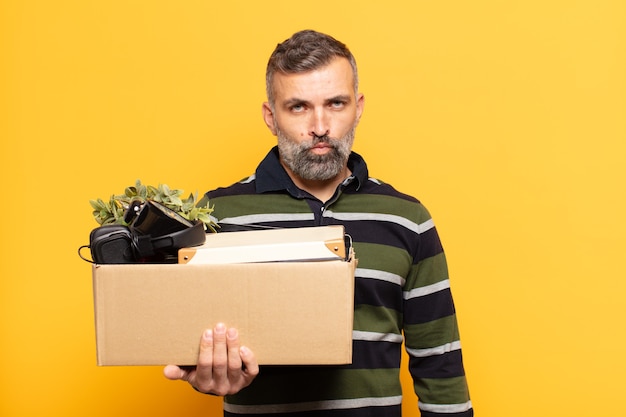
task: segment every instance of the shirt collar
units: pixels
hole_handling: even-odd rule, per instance
[[[256,181],[256,190],[258,194],[262,193],[285,190],[295,197],[300,198],[304,198],[304,192],[295,185],[280,162],[279,157],[278,147],[274,146],[269,152],[259,165],[255,173]],[[351,177],[343,184],[353,183],[357,191],[368,178],[368,171],[367,166],[363,158],[355,152],[351,152],[348,161],[348,166],[352,173]]]

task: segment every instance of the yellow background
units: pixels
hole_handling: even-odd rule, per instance
[[[348,44],[358,59],[366,106],[354,149],[366,156],[372,174],[421,199],[432,212],[448,253],[473,403],[481,417],[618,415],[621,411],[626,367],[625,350],[626,168],[626,8],[622,0],[428,1],[167,1],[7,0],[0,2],[0,135],[1,139],[0,416],[218,415],[220,400],[197,394],[184,383],[165,381],[160,367],[96,367],[90,268],[75,252],[95,226],[87,200],[120,192],[138,178],[149,184],[164,183],[191,193],[229,184],[252,171],[274,141],[261,120],[265,63],[275,44],[299,29],[312,28],[331,33]],[[405,410],[416,400],[408,395]]]

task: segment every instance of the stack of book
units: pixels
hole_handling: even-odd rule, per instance
[[[180,249],[178,256],[178,263],[185,264],[218,264],[268,262],[296,262],[310,261],[349,260],[351,247],[350,238],[345,235],[344,226],[331,226],[309,227],[299,228],[251,230],[208,234],[204,245]]]

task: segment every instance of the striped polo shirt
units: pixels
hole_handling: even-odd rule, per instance
[[[417,405],[423,417],[446,416],[452,417],[473,415],[464,371],[457,323],[444,252],[431,216],[419,201],[368,175],[367,165],[361,156],[353,152],[347,164],[352,174],[339,186],[331,199],[324,203],[296,186],[279,162],[278,151],[275,146],[260,164],[253,175],[231,186],[210,191],[204,197],[215,207],[212,215],[222,231],[264,228],[312,227],[326,225],[343,225],[352,239],[358,262],[355,285],[353,344],[353,363],[345,366],[262,366],[259,374],[252,384],[235,395],[224,397],[224,415],[339,417],[401,416],[402,391],[400,382],[401,350],[404,343],[409,359],[408,365],[419,401]]]

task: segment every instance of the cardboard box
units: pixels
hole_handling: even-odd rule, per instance
[[[254,351],[260,364],[349,364],[352,356],[352,342],[355,258],[350,261],[280,262],[238,264],[161,264],[93,265],[93,282],[98,365],[194,365],[196,361],[202,332],[220,322],[239,330],[241,342]]]

